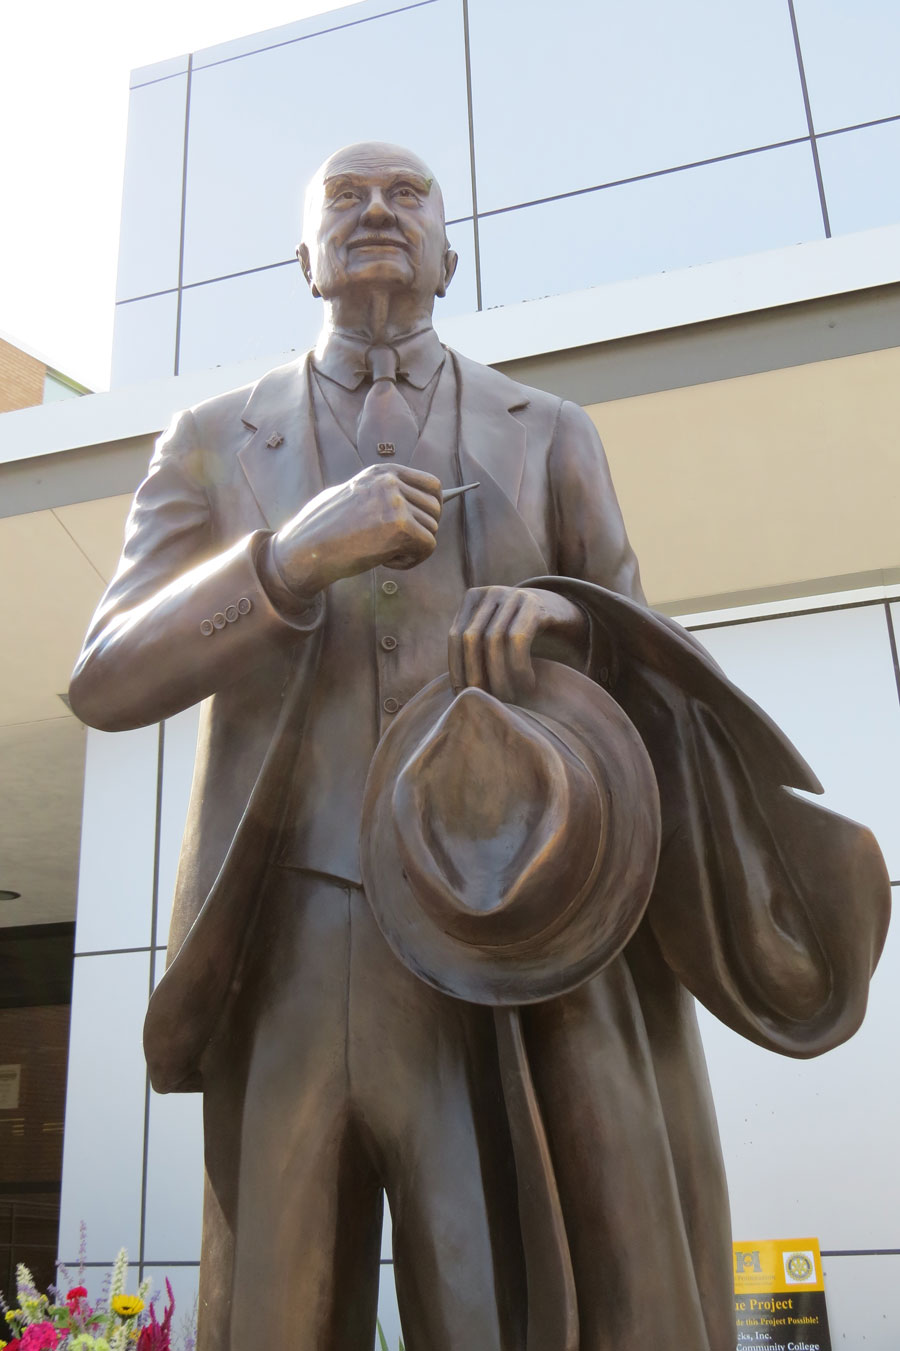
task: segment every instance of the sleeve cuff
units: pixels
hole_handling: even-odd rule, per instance
[[[254,556],[254,565],[261,587],[280,617],[292,627],[302,631],[313,629],[319,623],[324,607],[323,597],[320,593],[310,600],[296,596],[281,576],[274,562],[272,543],[274,536],[270,534],[264,537]]]

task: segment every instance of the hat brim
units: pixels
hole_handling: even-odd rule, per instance
[[[363,883],[376,920],[393,951],[408,968],[437,990],[471,1002],[493,1005],[517,1005],[550,999],[579,986],[615,958],[632,935],[644,914],[655,876],[660,842],[660,809],[655,776],[645,746],[625,713],[604,689],[567,666],[539,659],[534,661],[535,687],[519,696],[518,708],[564,725],[583,743],[598,766],[598,786],[604,798],[602,866],[583,895],[577,898],[548,895],[548,926],[529,943],[479,945],[448,934],[419,901],[401,864],[392,798],[397,776],[456,697],[446,674],[423,688],[401,711],[376,750],[367,781],[362,818],[361,859]]]

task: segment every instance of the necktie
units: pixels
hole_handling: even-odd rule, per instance
[[[406,401],[396,387],[398,354],[390,347],[378,346],[370,349],[366,357],[372,383],[366,396],[357,427],[357,449],[364,464],[373,464],[384,458],[394,458],[407,463],[419,437],[418,425]]]

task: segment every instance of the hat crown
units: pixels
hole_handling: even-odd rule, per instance
[[[533,687],[517,691],[515,704],[504,704],[479,688],[455,692],[446,674],[423,688],[400,712],[377,748],[367,780],[359,849],[365,892],[385,939],[408,968],[437,989],[478,1004],[513,1005],[554,998],[591,977],[619,954],[641,920],[653,885],[660,840],[659,798],[650,758],[634,726],[609,694],[580,673],[556,662],[535,658]]]
[[[392,800],[394,826],[403,866],[421,901],[446,932],[469,942],[510,944],[534,937],[558,917],[546,903],[547,888],[561,884],[575,898],[596,869],[602,838],[603,810],[596,780],[584,763],[585,750],[560,726],[516,707],[504,705],[478,688],[468,688],[458,696],[413,753],[398,776]]]

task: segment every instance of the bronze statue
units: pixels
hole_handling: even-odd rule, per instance
[[[787,791],[819,784],[787,740],[681,628],[647,609],[601,446],[584,411],[445,350],[432,329],[432,306],[454,276],[438,183],[419,157],[392,145],[343,148],[323,165],[308,192],[300,264],[327,317],[316,352],[178,416],[161,440],[130,517],[121,563],[93,622],[71,684],[72,707],[85,722],[109,730],[135,728],[205,700],[171,931],[168,970],[151,1001],[144,1039],[156,1089],[204,1092],[207,1179],[201,1283],[201,1349],[298,1347],[298,1351],[371,1351],[384,1192],[391,1205],[398,1296],[407,1351],[734,1351],[727,1195],[692,995],[744,1036],[787,1055],[813,1056],[849,1037],[859,1024],[887,923],[887,874],[869,832]]]

